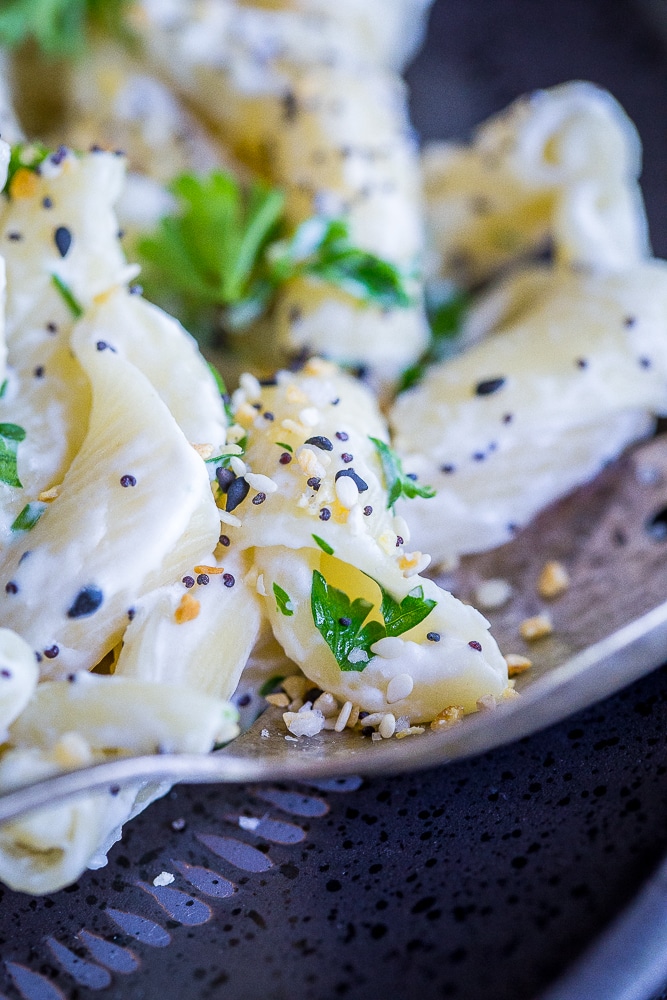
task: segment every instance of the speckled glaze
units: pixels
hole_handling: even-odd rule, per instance
[[[33,899],[4,891],[0,897],[0,1000],[170,1000],[292,1000],[383,1000],[395,996],[425,1000],[536,1000],[630,903],[667,848],[667,666],[610,699],[520,743],[443,768],[389,779],[324,781],[317,787],[180,788],[137,818],[111,852],[108,868],[87,874],[58,896]],[[645,147],[645,189],[655,251],[667,255],[667,200],[664,194],[667,130],[658,121],[664,110],[667,56],[656,35],[629,0],[564,0],[551,6],[520,0],[436,0],[428,46],[411,72],[414,118],[427,136],[457,135],[525,90],[580,76],[609,87],[638,125]],[[163,871],[176,876],[168,886],[152,884]]]

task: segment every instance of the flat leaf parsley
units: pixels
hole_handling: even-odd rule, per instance
[[[381,587],[382,599],[380,610],[383,621],[368,618],[375,606],[361,597],[351,601],[348,595],[327,583],[323,575],[315,569],[312,576],[311,609],[314,623],[333,654],[342,671],[363,671],[372,656],[371,647],[377,641],[388,636],[399,636],[413,628],[426,618],[436,605],[436,601],[424,598],[423,587],[415,587],[400,603]]]
[[[362,301],[385,307],[404,307],[411,303],[403,275],[392,264],[351,245],[347,222],[314,217],[304,222],[292,233],[287,232],[284,193],[257,181],[245,188],[230,175],[216,169],[206,176],[183,174],[170,185],[179,205],[175,214],[164,217],[155,233],[140,240],[138,249],[144,265],[144,287],[147,297],[159,300],[178,313],[185,325],[201,334],[219,325],[228,332],[242,332],[269,310],[278,289],[293,278],[306,275],[342,289]]]
[[[47,56],[55,58],[78,56],[84,51],[87,29],[91,25],[118,35],[128,34],[124,24],[124,15],[129,6],[130,0],[4,0],[0,14],[0,44],[8,48],[15,48],[30,40],[34,41]]]
[[[401,496],[410,499],[417,497],[430,498],[435,497],[435,490],[429,485],[420,486],[411,475],[404,473],[401,460],[395,452],[382,440],[369,436],[369,439],[375,447],[381,462],[387,491],[387,508],[391,508]]]

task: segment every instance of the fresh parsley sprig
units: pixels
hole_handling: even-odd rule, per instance
[[[386,590],[380,586],[382,597],[380,611],[383,621],[368,618],[375,606],[361,597],[353,601],[342,591],[330,585],[319,571],[315,570],[312,577],[311,608],[314,623],[330,649],[342,671],[363,671],[372,657],[371,646],[380,639],[389,636],[399,636],[418,625],[430,614],[437,602],[431,599],[425,599],[422,586],[415,587],[399,604]]]
[[[90,26],[118,35],[127,37],[128,33],[124,19],[131,0],[4,0],[0,14],[0,44],[9,49],[14,49],[29,41],[34,41],[44,54],[52,58],[68,58],[81,55],[85,48],[86,36]]]
[[[280,287],[300,276],[308,276],[342,289],[362,301],[384,307],[404,307],[412,303],[403,275],[391,264],[352,245],[346,221],[314,217],[301,224],[294,232],[287,232],[284,193],[257,181],[245,188],[232,176],[216,169],[206,176],[183,174],[170,185],[178,205],[176,212],[163,218],[155,233],[139,241],[138,250],[144,266],[144,289],[148,298],[156,299],[178,313],[185,325],[201,335],[219,325],[228,332],[242,332],[268,312]]]
[[[434,301],[427,296],[427,312],[430,330],[430,340],[426,349],[415,363],[403,371],[396,392],[401,392],[421,382],[429,366],[443,360],[447,356],[450,345],[460,331],[466,313],[470,305],[469,296],[462,292],[450,290],[444,297],[439,297]]]
[[[26,429],[12,423],[0,423],[0,481],[8,485],[21,488],[22,484],[18,476],[17,459],[18,444],[26,438]]]
[[[431,486],[425,485],[421,486],[412,476],[404,472],[401,460],[394,450],[382,440],[369,436],[369,440],[373,443],[381,462],[387,491],[387,509],[392,508],[400,497],[411,499],[416,497],[431,498],[435,496],[435,491]]]

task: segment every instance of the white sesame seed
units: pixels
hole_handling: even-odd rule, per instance
[[[397,636],[388,636],[376,641],[370,648],[372,653],[386,659],[396,659],[402,656],[405,651],[405,645],[403,640]]]
[[[237,517],[234,514],[218,509],[218,514],[221,522],[228,525],[235,527],[242,527],[242,521]]]
[[[278,487],[274,480],[263,474],[246,472],[245,477],[246,481],[252,489],[258,492],[263,492],[267,494],[275,492]]]
[[[375,712],[368,715],[361,721],[363,726],[378,726],[386,714],[383,712]]]
[[[388,704],[393,704],[410,696],[414,686],[414,681],[411,675],[406,673],[402,673],[391,678],[387,687],[386,698]]]
[[[335,731],[340,732],[345,728],[349,719],[352,709],[352,701],[346,701],[342,707],[334,727]]]
[[[359,490],[353,479],[349,476],[340,476],[335,483],[335,488],[336,496],[340,504],[349,510],[357,504],[359,499]]]
[[[315,407],[306,407],[299,412],[299,419],[304,426],[314,427],[320,422],[320,415],[318,411]]]
[[[326,718],[338,714],[339,708],[337,701],[332,694],[328,692],[324,692],[316,699],[313,705],[313,708],[321,711]]]
[[[475,591],[476,603],[481,607],[490,609],[499,608],[508,602],[512,595],[512,588],[510,584],[507,580],[500,578],[493,578],[480,582]]]
[[[396,726],[396,721],[395,716],[391,713],[386,713],[379,726],[379,734],[384,739],[390,739],[394,734]]]
[[[289,735],[285,735],[284,739],[287,741],[292,742],[298,742],[298,740],[296,737]]]
[[[232,456],[230,459],[230,467],[237,477],[244,477],[246,473],[247,469],[245,462],[237,456]]]
[[[262,388],[257,378],[253,374],[246,372],[240,375],[239,381],[240,387],[245,393],[245,397],[251,401],[257,401],[261,396]]]

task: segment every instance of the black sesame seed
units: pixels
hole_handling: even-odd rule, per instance
[[[259,402],[257,402],[252,404],[252,406],[255,410],[259,412],[262,408],[262,404]]]
[[[331,511],[325,507],[321,509],[319,515],[319,519],[323,521],[328,521],[331,516]]]
[[[129,286],[129,293],[132,295],[137,295],[141,296],[143,293],[143,285],[136,283]]]
[[[313,436],[305,441],[306,444],[310,444],[324,451],[333,451],[333,444],[326,436]]]
[[[349,440],[349,434],[343,431],[338,431],[335,435],[338,440],[343,441],[343,442]]]
[[[76,674],[74,673],[69,673],[66,678],[67,682],[71,684],[76,682]]]
[[[273,413],[269,411],[266,411],[263,415],[265,420],[270,421],[274,421],[275,418]]]
[[[195,582],[194,578],[190,575],[187,575],[182,578],[182,582],[187,589],[193,588]]]
[[[7,233],[7,237],[10,241],[17,242],[23,238],[21,233],[14,231]]]
[[[307,485],[311,487],[314,491],[318,491],[320,489],[321,481],[320,477],[312,477],[307,480]]]
[[[105,341],[100,340],[96,342],[96,347],[98,351],[102,351],[106,350],[109,346]]]
[[[506,381],[505,377],[496,377],[478,382],[475,388],[476,395],[480,396],[484,396],[493,394],[502,388]]]
[[[90,616],[98,610],[102,604],[104,599],[103,593],[101,589],[95,585],[87,585],[80,590],[67,612],[67,617],[73,619]]]
[[[196,581],[198,585],[205,586],[209,584],[210,578],[208,574],[204,573],[201,573],[197,575]]]
[[[43,198],[42,203],[43,208],[47,209],[51,209],[53,207],[53,203],[52,199],[48,196],[47,196]]]
[[[72,235],[69,229],[64,226],[60,226],[55,230],[54,237],[54,241],[61,257],[65,257],[71,248],[72,242]]]
[[[259,382],[262,387],[271,387],[277,385],[277,380],[274,376],[270,378],[260,379]]]
[[[340,397],[338,397],[333,400],[332,400],[330,405],[335,406],[337,406],[340,402]]]
[[[34,377],[40,379],[44,377],[45,368],[40,364],[39,366],[36,366],[33,372]]]
[[[344,469],[337,472],[335,476],[335,481],[342,477],[349,477],[354,481],[360,493],[367,491],[368,487],[367,483],[352,469]]]
[[[19,559],[19,565],[21,565],[24,561],[26,559],[31,555],[31,550],[25,550],[27,551],[23,552]]]
[[[401,547],[404,543],[404,539],[402,536],[398,535],[396,537],[396,547]]]
[[[279,459],[280,464],[284,465],[289,464],[292,460],[292,456],[287,452],[282,452]]]
[[[652,363],[650,359],[646,357],[641,357],[639,360],[639,364],[642,368],[646,369],[650,368]]]
[[[263,492],[259,492],[252,498],[252,503],[255,505],[260,505],[265,502],[266,498],[266,494]]]
[[[239,707],[245,707],[251,703],[252,699],[252,695],[248,692],[247,692],[242,695],[236,699],[236,705]]]
[[[365,737],[371,737],[375,731],[372,726],[366,726],[362,727],[361,734]]]
[[[225,494],[236,477],[234,473],[231,469],[219,467],[215,471],[216,479],[222,492]]]
[[[413,481],[417,481],[419,479],[418,478],[417,474],[413,473],[406,473],[406,478],[407,478]]]
[[[513,414],[511,413],[507,413],[503,415],[502,420],[503,424],[508,424],[512,422],[513,418]]]
[[[363,514],[366,516],[370,516],[373,512],[373,507],[370,505],[368,505],[363,508]]]
[[[578,368],[582,369],[582,370],[587,368],[588,366],[588,362],[586,359],[582,358],[578,358],[577,360],[576,358],[576,364]]]
[[[441,471],[446,474],[452,474],[455,470],[455,466],[451,464],[446,464],[442,466],[441,467]]]
[[[624,326],[627,328],[634,326],[636,322],[636,317],[632,316],[627,316],[624,320]]]
[[[482,452],[475,452],[472,456],[473,460],[479,462],[484,460],[486,455]]]
[[[344,463],[348,464],[353,461],[354,456],[352,454],[348,453],[342,453],[341,458]]]
[[[0,676],[3,678],[8,679],[12,677],[12,671],[7,668],[4,668],[0,669]]]
[[[426,636],[427,640],[434,642],[439,642],[441,637],[439,633],[435,632],[428,632]]]
[[[120,792],[120,786],[118,785],[114,785],[110,786],[109,791],[110,795],[114,797],[118,795]]]
[[[228,588],[234,587],[235,583],[235,577],[230,573],[224,573],[222,579],[223,585]]]
[[[46,325],[46,330],[51,334],[55,335],[58,331],[57,325],[53,322],[48,322]]]
[[[228,536],[223,534],[219,536],[219,543],[227,548],[230,544],[230,540]]]
[[[230,513],[240,505],[247,496],[249,491],[249,485],[244,477],[238,477],[228,486],[226,504],[225,508],[226,512]]]
[[[36,660],[38,663],[42,662],[43,657],[41,653],[37,651],[35,651],[35,656]]]
[[[292,91],[289,91],[282,96],[283,117],[286,122],[291,122],[295,120],[299,111],[297,98]]]
[[[52,659],[57,657],[59,653],[59,647],[55,644],[50,647],[44,650],[44,654],[47,658]]]
[[[124,474],[120,479],[121,486],[125,488],[137,486],[136,485],[137,480],[133,475],[129,474]]]
[[[366,718],[367,718],[370,713],[367,711],[360,711],[358,719],[361,721]]]
[[[136,612],[135,608],[132,607],[127,610],[127,617],[129,621],[133,621],[134,617],[135,619]]]
[[[480,643],[476,640],[471,640],[468,644],[471,648],[477,651],[482,651],[482,647]]]
[[[19,589],[17,584],[13,581],[9,581],[5,587],[5,592],[9,594],[16,594]]]
[[[338,619],[338,623],[343,627],[348,627],[352,624],[352,620],[348,617],[341,617]]]
[[[50,162],[54,165],[60,165],[66,157],[68,151],[66,146],[60,145],[58,149],[49,157]]]

